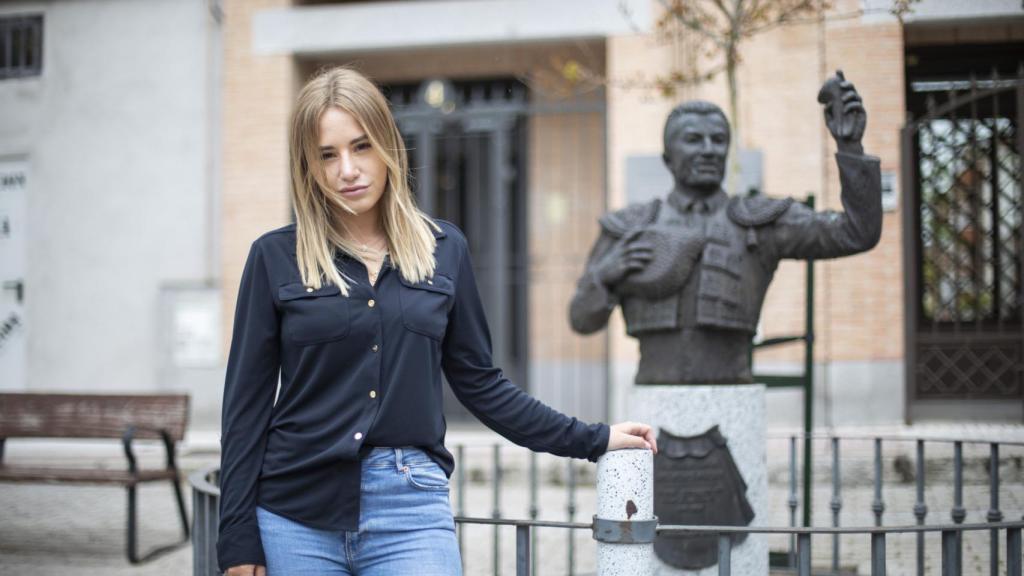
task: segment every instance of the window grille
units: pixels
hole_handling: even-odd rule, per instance
[[[0,17],[0,80],[36,76],[42,73],[43,19],[40,14],[30,16],[18,16]]]

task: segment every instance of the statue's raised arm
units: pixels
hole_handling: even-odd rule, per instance
[[[636,382],[646,384],[737,383],[750,381],[749,349],[769,283],[781,258],[834,258],[868,250],[879,241],[882,220],[879,159],[865,154],[861,142],[866,126],[866,111],[856,88],[840,72],[825,83],[818,95],[829,131],[836,140],[843,211],[815,211],[794,199],[762,195],[730,198],[722,188],[731,136],[729,121],[719,106],[705,101],[686,101],[672,110],[664,124],[663,159],[675,182],[667,197],[632,205],[601,216],[598,236],[579,281],[568,312],[572,328],[583,335],[603,330],[613,309],[621,306],[628,334],[639,340],[641,357]]]
[[[860,96],[853,85],[840,70],[825,82],[818,94],[818,102],[823,104],[824,120],[837,146],[836,160],[839,171],[843,212],[826,211],[815,213],[804,205],[795,203],[779,218],[772,230],[770,242],[779,258],[834,258],[864,252],[875,246],[880,238],[882,223],[881,190],[879,158],[864,154],[862,140],[866,126],[866,113]]]

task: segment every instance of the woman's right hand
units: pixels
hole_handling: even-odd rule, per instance
[[[266,567],[260,565],[247,564],[249,565],[240,565],[229,568],[225,575],[226,576],[266,576]]]

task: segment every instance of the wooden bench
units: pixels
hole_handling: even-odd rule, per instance
[[[126,486],[128,495],[127,530],[126,548],[129,561],[136,564],[173,550],[189,541],[189,525],[180,485],[181,478],[175,460],[175,443],[182,440],[187,425],[189,401],[188,395],[106,395],[51,393],[0,393],[0,482],[68,484],[101,484]],[[9,438],[121,439],[128,466],[122,470],[95,468],[69,468],[8,465],[3,462],[4,441]],[[173,486],[185,539],[171,545],[159,547],[140,557],[137,551],[137,500],[136,487],[140,482],[167,481]],[[134,439],[161,440],[166,450],[166,468],[140,470],[133,448]]]

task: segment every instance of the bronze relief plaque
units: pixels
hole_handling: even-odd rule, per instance
[[[675,436],[660,428],[657,440],[659,450],[654,459],[654,512],[660,524],[745,526],[750,524],[755,515],[746,497],[746,485],[735,464],[724,437],[715,425],[702,434],[688,437]],[[717,534],[658,534],[654,544],[655,553],[664,563],[679,569],[696,570],[715,565],[718,559]],[[737,545],[745,540],[747,534],[737,534],[733,541]]]

